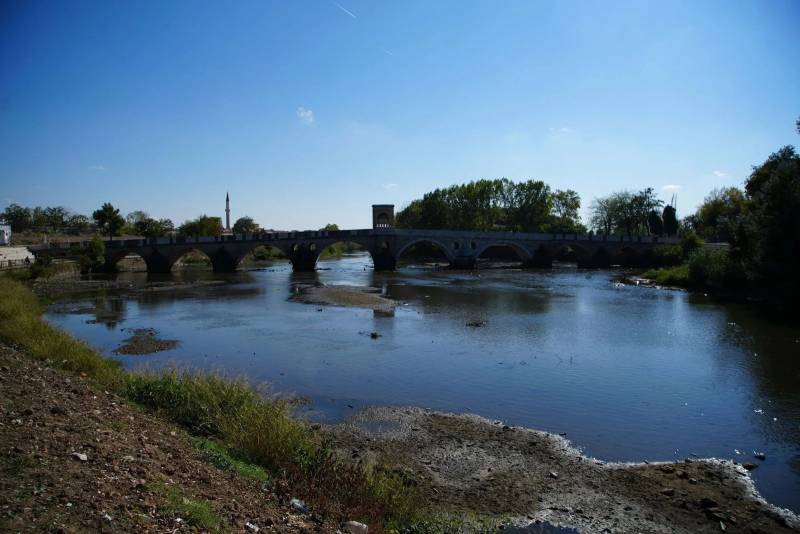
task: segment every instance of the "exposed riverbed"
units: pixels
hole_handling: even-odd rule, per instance
[[[271,383],[275,391],[311,399],[303,414],[328,423],[343,420],[364,406],[407,405],[459,413],[473,413],[508,424],[563,434],[587,455],[607,461],[681,460],[687,457],[720,457],[759,465],[752,473],[758,489],[770,502],[799,511],[800,499],[800,331],[770,324],[741,306],[718,304],[701,295],[648,288],[615,286],[612,272],[557,269],[552,271],[484,270],[470,273],[408,268],[395,273],[373,273],[365,256],[322,262],[316,274],[293,274],[287,263],[225,276],[193,271],[161,278],[138,273],[120,274],[123,283],[106,285],[102,293],[57,300],[46,317],[131,367],[173,365],[215,370]],[[297,302],[298,290],[321,285],[374,287],[381,293],[365,293],[367,300],[384,295],[398,302],[393,311]],[[147,355],[114,354],[135,329],[153,329],[160,338],[179,341],[174,348]],[[137,289],[157,281],[160,291]]]

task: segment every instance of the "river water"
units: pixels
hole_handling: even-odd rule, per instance
[[[288,263],[223,275],[191,270],[160,278],[142,273],[120,273],[133,281],[207,280],[221,283],[191,288],[75,298],[52,305],[45,317],[132,368],[173,366],[214,371],[270,384],[273,392],[303,396],[311,401],[300,409],[305,417],[333,422],[366,405],[413,405],[446,411],[475,413],[510,424],[563,433],[588,455],[611,461],[666,460],[713,456],[760,464],[753,474],[759,491],[771,502],[800,512],[800,330],[770,323],[742,305],[719,304],[704,295],[613,284],[614,271],[587,271],[566,267],[545,271],[498,269],[458,272],[410,266],[391,273],[373,273],[368,256],[356,255],[320,262],[317,274],[293,274]],[[288,300],[296,283],[315,283],[377,286],[401,303],[392,317],[367,310],[305,304]],[[176,349],[144,356],[121,356],[113,354],[133,328],[156,328],[161,338],[180,340]],[[754,459],[755,451],[767,454],[764,462]],[[485,326],[466,326],[476,320]]]

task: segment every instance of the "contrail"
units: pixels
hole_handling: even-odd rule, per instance
[[[354,19],[356,19],[357,18],[355,14],[345,8],[340,4],[337,2],[332,2],[333,4],[343,12]]]

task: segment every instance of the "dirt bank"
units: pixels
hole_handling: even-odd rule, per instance
[[[256,532],[248,523],[264,532],[334,532],[337,525],[315,523],[313,515],[296,513],[288,503],[288,496],[280,496],[259,482],[219,469],[205,460],[201,451],[192,446],[187,435],[175,427],[130,405],[121,399],[94,388],[88,379],[50,368],[0,343],[0,532],[189,532],[209,528],[216,531]]]
[[[395,309],[396,302],[381,295],[381,290],[377,288],[356,286],[346,286],[302,285],[298,284],[294,287],[294,291],[291,299],[296,301],[310,304],[368,308],[376,311],[389,313]]]
[[[37,280],[33,286],[33,290],[37,295],[52,298],[57,298],[69,295],[82,294],[93,294],[103,290],[124,293],[151,292],[181,290],[185,290],[225,284],[222,280],[202,280],[186,282],[172,280],[153,282],[128,280],[84,279],[74,278],[65,278]]]
[[[414,478],[433,509],[452,509],[500,517],[511,517],[514,524],[521,525],[537,520],[578,528],[582,532],[728,532],[765,533],[790,532],[800,527],[800,521],[792,513],[767,504],[758,495],[745,469],[729,461],[695,460],[654,464],[620,464],[604,463],[581,455],[562,437],[538,431],[506,426],[475,416],[438,413],[420,408],[368,408],[347,422],[329,429],[341,454],[367,461],[381,453],[396,460],[398,467]]]

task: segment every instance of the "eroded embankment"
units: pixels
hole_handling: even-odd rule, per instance
[[[378,456],[393,458],[398,466],[416,480],[433,509],[452,509],[496,516],[510,516],[515,524],[525,524],[537,520],[574,527],[586,532],[789,532],[800,527],[800,520],[791,512],[769,505],[758,495],[746,470],[733,462],[710,459],[653,464],[605,463],[582,455],[560,436],[518,427],[508,427],[476,416],[447,414],[415,408],[382,407],[364,410],[347,422],[331,428],[330,432],[342,455],[367,461]]]

